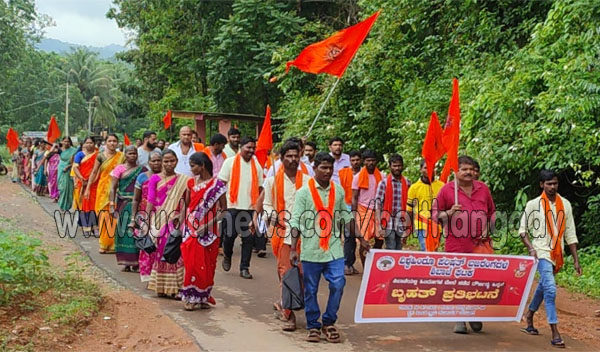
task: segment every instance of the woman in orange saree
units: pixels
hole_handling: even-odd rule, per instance
[[[75,178],[74,199],[74,203],[75,209],[79,210],[80,223],[83,228],[83,233],[85,237],[89,237],[92,231],[92,227],[96,225],[96,218],[94,210],[96,193],[96,187],[91,188],[87,199],[80,197],[87,187],[98,154],[95,150],[95,145],[94,140],[90,137],[86,137],[83,142],[81,151],[77,152],[74,158],[72,170]]]
[[[96,190],[95,209],[97,215],[100,234],[99,241],[99,251],[101,254],[110,253],[114,253],[114,238],[116,230],[117,221],[110,213],[109,207],[111,204],[109,198],[112,181],[111,173],[115,167],[123,162],[123,152],[117,151],[118,141],[118,137],[113,134],[109,134],[106,140],[106,144],[104,152],[100,153],[96,159],[92,173],[91,179],[95,181]],[[88,183],[84,200],[89,192],[93,188],[93,184]]]

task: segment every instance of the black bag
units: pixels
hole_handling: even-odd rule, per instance
[[[138,249],[147,253],[147,254],[151,254],[155,252],[156,251],[156,247],[150,235],[148,234],[147,234],[142,237],[135,237],[135,244]]]
[[[296,310],[300,310],[304,309],[304,295],[302,281],[302,277],[299,270],[298,266],[294,266],[284,273],[282,280],[282,308],[285,309]]]
[[[180,248],[182,241],[182,234],[180,230],[175,230],[170,234],[164,249],[163,255],[160,261],[166,262],[170,264],[174,264],[178,261],[181,256],[181,248]]]

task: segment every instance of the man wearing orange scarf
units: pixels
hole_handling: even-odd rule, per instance
[[[561,268],[564,262],[563,257],[564,245],[565,241],[573,256],[575,271],[579,276],[583,273],[577,256],[577,239],[571,205],[569,201],[558,194],[559,181],[555,172],[551,170],[541,170],[540,175],[540,187],[543,191],[540,196],[528,202],[521,220],[519,232],[523,242],[528,249],[530,255],[538,259],[538,270],[540,278],[535,292],[526,315],[527,327],[520,330],[531,335],[539,335],[538,331],[533,324],[533,316],[544,300],[547,319],[552,331],[551,345],[555,347],[566,347],[557,328],[558,322],[555,303],[556,295],[556,285],[554,276]],[[528,238],[531,233],[532,239]]]
[[[281,292],[281,281],[285,273],[291,268],[290,255],[292,240],[290,233],[289,221],[295,205],[297,190],[306,185],[310,178],[297,168],[300,161],[300,146],[293,142],[286,142],[280,149],[281,160],[283,167],[279,168],[276,175],[266,178],[264,184],[264,195],[263,208],[270,221],[269,233],[274,254],[277,259],[277,272],[280,283],[280,297],[275,306],[281,314],[281,320],[286,321],[282,327],[284,331],[294,331],[296,327],[296,318],[294,312],[282,307]]]
[[[377,158],[374,152],[370,150],[364,150],[362,156],[364,165],[360,172],[354,176],[352,186],[353,195],[352,204],[352,210],[357,216],[357,220],[366,241],[370,241],[371,239],[375,238],[374,248],[381,249],[383,246],[384,240],[376,233],[375,202],[377,186],[381,180],[385,177],[377,168]],[[360,257],[364,268],[365,258],[364,249],[360,249]]]
[[[259,163],[254,156],[257,141],[251,137],[243,137],[240,142],[240,152],[234,156],[226,159],[219,173],[218,178],[227,183],[227,213],[222,222],[221,234],[223,243],[224,255],[222,266],[225,271],[229,271],[231,267],[231,261],[235,239],[239,234],[242,238],[242,251],[240,265],[240,276],[246,279],[253,279],[249,271],[253,242],[254,244],[253,234],[255,230],[253,222],[254,208],[258,200],[263,181],[263,170]]]
[[[360,151],[354,150],[349,153],[350,163],[351,167],[346,167],[339,170],[339,181],[345,192],[345,201],[349,210],[351,210],[353,194],[352,189],[352,184],[354,176],[360,172],[362,165],[362,157]],[[345,274],[348,275],[358,274],[359,272],[354,266],[356,259],[356,239],[350,235],[349,227],[344,228],[344,247],[345,269]]]
[[[227,140],[225,136],[219,133],[217,133],[210,138],[210,145],[204,148],[203,152],[210,158],[213,165],[213,176],[217,177],[220,171],[227,156],[223,150],[226,144],[227,144]]]
[[[321,152],[316,155],[314,160],[315,170],[315,177],[308,180],[308,184],[297,191],[294,209],[290,223],[291,228],[292,242],[290,250],[290,262],[295,263],[298,259],[296,247],[300,235],[302,237],[300,259],[302,264],[305,306],[305,311],[308,333],[307,342],[319,342],[323,332],[327,341],[334,343],[340,342],[341,338],[340,334],[335,325],[345,283],[344,268],[344,257],[340,235],[345,223],[350,223],[353,234],[360,238],[362,246],[368,251],[369,245],[362,237],[356,224],[344,201],[344,192],[341,186],[331,181],[334,168],[334,158],[325,152]],[[326,310],[320,322],[321,315],[317,298],[318,287],[322,275],[329,284],[329,297]]]

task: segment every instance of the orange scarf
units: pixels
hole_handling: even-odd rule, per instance
[[[330,181],[330,189],[328,199],[327,208],[324,206],[320,196],[316,188],[314,178],[311,178],[308,182],[308,187],[310,191],[313,202],[317,211],[319,227],[321,227],[321,231],[319,244],[321,249],[325,251],[329,250],[329,240],[331,236],[333,228],[333,214],[335,203],[335,187],[334,183]],[[323,212],[327,213],[328,218],[323,217]],[[324,220],[324,226],[322,226]]]
[[[554,273],[558,273],[564,263],[562,245],[566,222],[564,209],[564,205],[560,196],[557,193],[555,202],[557,218],[556,224],[554,224],[554,217],[550,207],[550,203],[546,194],[542,191],[541,201],[546,221],[546,228],[551,237],[551,258],[555,263]],[[554,225],[556,225],[557,232],[556,234]]]
[[[233,204],[237,204],[240,182],[241,156],[238,152],[234,158],[231,174],[230,183],[231,183],[230,190],[230,202]],[[250,159],[251,169],[251,205],[254,206],[259,196],[258,178],[256,165],[254,159],[252,158]]]
[[[302,173],[306,175],[309,175],[309,172],[305,164],[301,161],[299,163]]]
[[[211,159],[213,159],[213,156],[211,151],[209,147],[207,146],[201,151],[203,152]],[[222,159],[226,159],[227,157],[225,153],[223,152],[222,151],[221,156],[224,158]]]
[[[366,168],[367,167],[363,167],[359,173],[358,186],[359,188],[364,189],[368,189],[369,187],[369,174]],[[374,173],[376,180],[376,185],[381,181],[382,177],[382,176],[378,168],[375,168]]]
[[[394,191],[392,179],[392,175],[391,174],[387,176],[386,184],[386,188],[384,201],[383,208],[383,218],[386,222],[386,228],[393,210],[392,207],[393,203]],[[401,193],[401,203],[400,210],[405,213],[407,204],[408,194],[408,184],[406,178],[403,176],[401,176],[401,182],[402,186]]]
[[[285,212],[286,208],[284,195],[285,191],[284,186],[284,169],[282,165],[278,171],[275,177],[273,186],[271,190],[272,194],[276,196],[276,208],[277,214],[280,220],[280,224],[284,224]],[[285,236],[285,226],[277,225],[275,232],[271,238],[271,243],[274,255],[278,257],[279,250],[283,243],[283,239]],[[303,174],[301,171],[297,171],[295,181],[295,189],[297,190],[302,187],[303,182]],[[300,251],[300,238],[297,243],[297,251]],[[278,192],[274,192],[276,188]]]
[[[347,167],[340,170],[339,173],[340,185],[344,188],[345,194],[345,200],[346,204],[351,205],[352,201],[352,186],[353,176],[354,176],[352,168],[348,167]]]
[[[205,147],[203,143],[193,143],[194,150],[195,152],[199,152],[203,151],[203,150]]]

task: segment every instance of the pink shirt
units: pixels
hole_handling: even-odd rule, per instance
[[[358,204],[367,207],[374,209],[375,205],[374,200],[376,196],[377,185],[376,179],[374,174],[369,174],[369,189],[360,189],[358,200]],[[359,190],[358,183],[359,176],[360,172],[355,174],[353,178],[352,185],[352,190]],[[382,172],[382,178],[384,175]]]
[[[444,231],[447,236],[445,244],[445,252],[472,253],[475,245],[481,237],[483,227],[494,221],[495,205],[488,187],[483,182],[474,180],[470,198],[459,186],[458,193],[458,203],[462,206],[462,210],[453,214],[448,223],[444,224]],[[437,219],[439,212],[449,210],[454,205],[455,199],[454,195],[455,183],[451,181],[442,187],[434,201],[432,212],[433,212],[433,218]]]
[[[225,160],[221,152],[217,155],[212,157],[211,159],[213,166],[213,177],[217,177],[222,167]]]

